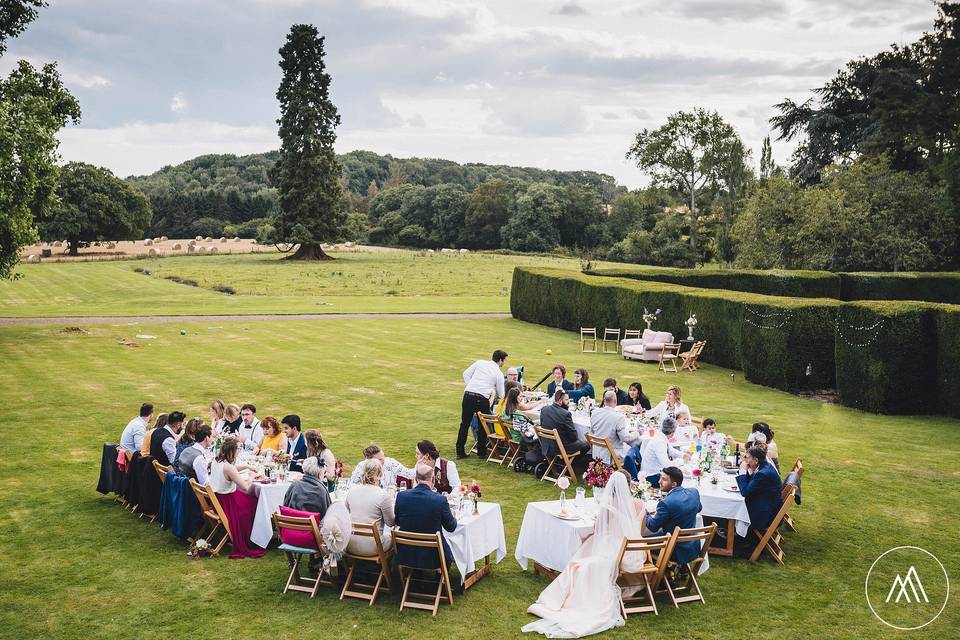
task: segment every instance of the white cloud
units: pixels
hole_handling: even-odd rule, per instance
[[[183,92],[178,92],[172,97],[170,105],[170,110],[175,113],[179,113],[183,111],[187,108],[188,104]]]

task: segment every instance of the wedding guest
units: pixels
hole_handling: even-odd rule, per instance
[[[514,382],[520,384],[518,371],[515,367],[511,367],[507,369],[506,378],[506,382]]]
[[[568,455],[576,453],[584,454],[590,449],[590,445],[579,437],[579,433],[574,425],[569,408],[570,400],[566,391],[559,387],[554,394],[554,402],[541,410],[540,420],[542,429],[555,429]],[[553,441],[540,443],[544,454],[548,458],[556,455],[560,452]]]
[[[416,463],[435,467],[434,484],[437,492],[444,494],[450,494],[461,485],[460,477],[455,463],[441,457],[438,450],[432,441],[422,440],[416,444]]]
[[[293,481],[285,493],[283,505],[289,508],[318,514],[317,521],[322,520],[332,502],[325,481],[325,472],[323,468],[315,457],[309,457],[302,463],[303,475],[301,480]]]
[[[744,553],[751,554],[759,540],[756,533],[762,534],[771,524],[782,506],[782,483],[779,474],[771,463],[767,460],[765,451],[760,447],[754,446],[747,449],[741,462],[740,471],[736,477],[736,481],[750,517],[751,524],[746,539],[738,538],[737,542]]]
[[[595,391],[593,385],[589,381],[589,376],[587,370],[583,368],[577,368],[574,373],[574,389],[568,393],[571,402],[577,402],[582,398],[595,398]]]
[[[225,414],[225,405],[222,400],[217,399],[212,402],[210,406],[210,425],[215,439],[218,436],[226,423]]]
[[[146,430],[153,419],[154,408],[153,404],[144,402],[140,407],[139,416],[130,420],[123,430],[120,439],[119,448],[128,452],[128,457],[140,450]]]
[[[674,435],[674,439],[670,443],[687,443],[696,441],[699,437],[699,433],[697,429],[691,422],[689,413],[685,411],[681,411],[676,415],[677,428]]]
[[[307,459],[316,458],[319,466],[323,471],[322,479],[326,480],[328,488],[336,478],[336,460],[334,455],[325,443],[320,432],[315,429],[309,429],[303,434],[306,442],[307,452]]]
[[[682,453],[670,446],[669,437],[676,431],[676,422],[671,418],[665,418],[662,423],[659,431],[651,438],[634,447],[628,456],[639,452],[640,466],[639,464],[638,479],[645,480],[655,486],[659,483],[660,474],[663,468],[673,466],[672,461],[680,459],[685,460],[689,458],[688,454]]]
[[[153,432],[157,429],[161,429],[167,425],[168,414],[163,413],[157,416],[156,421],[153,428],[147,430],[144,435],[140,449],[141,457],[149,456],[150,444]]]
[[[242,421],[241,412],[240,408],[237,404],[231,403],[226,405],[224,412],[224,424],[221,430],[222,435],[238,434]]]
[[[176,447],[177,437],[181,430],[185,419],[185,414],[179,411],[173,411],[168,416],[168,420],[167,424],[163,429],[155,430],[151,438],[150,451],[150,455],[160,463],[165,466],[170,466],[176,457]]]
[[[507,391],[504,406],[500,414],[500,418],[510,424],[510,435],[513,440],[521,443],[524,432],[530,433],[532,425],[528,417],[521,412],[526,411],[542,405],[538,402],[528,403],[523,402],[519,387],[514,387]]]
[[[208,462],[204,453],[213,445],[215,439],[210,425],[203,424],[194,429],[194,443],[189,447],[182,451],[175,465],[175,470],[178,475],[194,479],[201,484],[206,484],[208,480]]]
[[[667,389],[664,400],[650,410],[650,415],[662,421],[666,417],[675,419],[678,414],[682,412],[692,415],[688,406],[681,401],[681,391],[679,386],[675,385],[671,385]]]
[[[262,439],[263,433],[260,420],[256,418],[256,407],[252,404],[247,403],[241,406],[241,416],[242,420],[237,433],[242,447],[250,451],[255,450],[258,444]]]
[[[247,470],[255,471],[246,465],[237,465],[236,460],[240,446],[239,438],[232,436],[224,441],[216,458],[210,464],[208,483],[214,491],[226,517],[232,541],[231,559],[250,557],[262,557],[265,552],[251,542],[250,537],[256,512],[257,500],[251,480],[247,480],[240,472]]]
[[[632,382],[628,388],[628,405],[635,407],[639,405],[643,410],[651,410],[651,404],[649,399],[643,392],[641,383],[637,382]]]
[[[639,441],[639,434],[632,428],[626,415],[616,409],[617,401],[616,385],[615,380],[613,385],[605,385],[607,389],[602,398],[602,406],[593,411],[590,416],[591,422],[590,433],[595,437],[607,439],[616,451],[621,455],[633,445]],[[592,458],[599,458],[609,465],[613,463],[610,453],[606,447],[594,445],[592,453]]]
[[[553,397],[557,388],[561,388],[569,392],[570,391],[574,390],[574,384],[565,378],[566,372],[565,365],[557,363],[552,369],[553,379],[547,386],[547,394],[549,397]]]
[[[447,498],[434,491],[434,466],[419,464],[416,467],[416,488],[398,493],[395,502],[395,521],[399,530],[417,533],[432,534],[445,530],[452,533],[456,528],[457,522],[450,509]],[[396,554],[397,564],[424,569],[435,569],[439,567],[439,558],[435,551],[428,549],[399,546]],[[445,537],[440,535],[447,566],[451,563],[453,556]]]
[[[293,414],[284,416],[281,422],[284,428],[286,439],[286,446],[285,451],[291,457],[290,471],[302,471],[301,466],[302,462],[307,456],[307,450],[306,441],[301,432],[301,420],[298,415]]]
[[[381,485],[384,473],[384,467],[376,459],[365,459],[357,465],[359,483],[350,490],[346,498],[346,504],[353,522],[374,524],[380,535],[382,545],[385,550],[391,548],[391,528],[395,523],[393,494],[383,489]],[[359,536],[352,536],[347,547],[347,551],[354,554],[371,556],[376,554],[376,547],[373,539]]]
[[[263,455],[269,452],[286,452],[287,448],[287,439],[282,429],[280,424],[274,416],[267,416],[261,423],[264,434],[256,450],[256,455]]]
[[[495,415],[502,415],[508,397],[512,389],[517,389],[518,393],[520,393],[521,387],[518,382],[507,380],[504,384],[504,396],[500,398],[495,410]]]
[[[616,379],[612,378],[605,379],[603,384],[604,390],[612,390],[616,395],[617,405],[628,405],[631,403],[627,392],[618,387]]]
[[[172,464],[175,470],[177,468],[180,457],[183,451],[193,445],[195,441],[195,430],[204,423],[201,418],[191,418],[181,430],[176,439],[175,454]]]
[[[658,504],[654,515],[644,515],[644,536],[671,535],[675,528],[689,529],[696,527],[696,517],[702,508],[699,493],[697,489],[683,487],[683,472],[675,466],[669,466],[662,469],[658,482],[663,497]],[[700,551],[700,544],[696,541],[680,543],[675,547],[673,558],[678,564],[685,564],[696,558]]]
[[[741,450],[746,450],[756,442],[761,441],[766,445],[766,454],[767,460],[773,464],[775,468],[779,470],[779,463],[778,448],[774,440],[774,433],[766,423],[762,422],[757,422],[752,425],[751,432],[747,439],[746,443],[738,442],[731,436],[726,436],[726,440],[731,447],[737,447]]]
[[[499,349],[493,352],[490,360],[478,360],[465,370],[462,375],[465,387],[461,405],[461,420],[456,445],[457,458],[464,458],[468,455],[465,449],[468,432],[472,421],[478,411],[488,415],[491,411],[490,396],[504,397],[504,379],[501,369],[508,357],[507,353]],[[487,439],[483,429],[477,429],[477,455],[482,459],[487,458]]]
[[[371,444],[364,449],[362,453],[365,460],[373,460],[379,463],[383,469],[383,473],[381,479],[381,487],[386,489],[397,486],[397,476],[401,477],[411,479],[415,476],[415,470],[407,468],[394,458],[385,456],[383,449],[378,444]],[[354,469],[351,476],[350,484],[354,486],[361,482],[361,462]]]
[[[702,423],[703,431],[700,435],[699,442],[704,447],[710,447],[719,449],[727,438],[723,433],[718,431],[715,420],[711,418],[705,418]]]

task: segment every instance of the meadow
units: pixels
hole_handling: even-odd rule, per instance
[[[333,262],[310,263],[281,260],[276,253],[130,259],[93,262],[22,264],[19,268],[20,280],[0,282],[0,317],[71,315],[151,315],[390,312],[508,312],[513,267],[519,265],[580,269],[578,258],[477,254],[455,255],[408,251],[370,253],[352,252],[335,253]],[[216,287],[229,287],[235,294],[220,293]],[[194,283],[182,285],[169,277]]]
[[[524,611],[548,582],[519,568],[512,554],[527,501],[556,498],[557,490],[533,478],[471,458],[460,463],[461,476],[481,482],[485,499],[502,504],[509,555],[487,577],[433,618],[421,611],[398,612],[396,601],[386,598],[373,607],[322,590],[312,602],[302,594],[281,595],[287,562],[275,549],[259,560],[189,559],[185,547],[159,526],[140,519],[95,492],[102,442],[115,441],[142,401],[205,416],[210,399],[256,403],[259,416],[300,413],[306,427],[319,428],[336,455],[352,466],[367,443],[377,441],[392,455],[409,464],[416,439],[432,438],[444,454],[452,454],[462,389],[461,371],[473,360],[502,347],[537,380],[556,361],[587,368],[596,381],[612,374],[623,385],[638,379],[653,399],[662,395],[667,384],[678,383],[695,415],[715,417],[723,431],[743,438],[757,419],[773,425],[783,461],[804,458],[803,504],[793,510],[799,532],[786,534],[786,566],[715,557],[702,581],[707,603],[630,618],[626,627],[606,633],[603,638],[900,638],[873,618],[864,601],[864,576],[874,558],[899,544],[915,544],[935,552],[954,576],[960,567],[954,516],[960,509],[958,421],[944,418],[876,416],[744,383],[741,374],[709,365],[694,374],[661,374],[655,366],[626,361],[613,354],[581,354],[575,334],[510,320],[374,319],[317,321],[182,323],[137,326],[137,331],[158,336],[135,349],[118,343],[126,324],[85,326],[85,333],[37,325],[0,327],[0,403],[5,446],[0,461],[0,546],[5,568],[0,574],[0,638],[179,638],[200,634],[210,637],[439,638],[520,637],[520,627],[531,619]],[[955,597],[936,623],[910,637],[943,638],[960,625]],[[184,301],[156,299],[136,312],[167,311]],[[137,263],[108,265],[144,284],[153,281],[129,270]],[[218,263],[202,257],[193,267],[198,274]],[[339,263],[315,266],[321,271],[348,270]]]

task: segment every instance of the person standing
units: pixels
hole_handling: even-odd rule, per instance
[[[478,360],[463,372],[465,387],[462,403],[461,421],[456,446],[457,459],[468,457],[465,446],[472,419],[478,411],[488,415],[491,411],[490,396],[504,397],[504,378],[501,370],[509,354],[501,350],[495,350],[489,360]],[[477,435],[477,453],[480,458],[487,458],[487,437],[481,428]]]

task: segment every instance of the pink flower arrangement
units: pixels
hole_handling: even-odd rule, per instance
[[[480,485],[476,480],[472,480],[470,485],[469,492],[476,498],[482,497]]]
[[[340,459],[336,459],[335,464],[335,478],[339,479],[343,477],[343,464]]]
[[[692,470],[693,477],[697,477],[701,476],[702,472],[702,470],[698,467],[697,467]]]
[[[594,458],[589,464],[583,478],[588,486],[596,488],[604,488],[614,472],[613,466],[608,465],[598,458]]]

